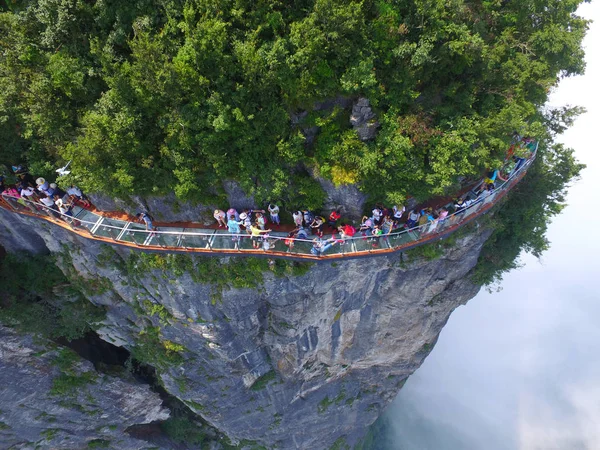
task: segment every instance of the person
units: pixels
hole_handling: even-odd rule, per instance
[[[492,194],[495,188],[494,184],[487,184],[481,192],[479,193],[478,198],[480,200],[484,200]]]
[[[84,208],[89,208],[91,205],[90,201],[87,198],[77,186],[72,184],[67,189],[66,193],[70,196],[72,201],[81,203]]]
[[[254,222],[256,223],[250,225],[251,238],[252,240],[253,248],[257,249],[261,248],[260,247],[261,234],[263,234],[271,232],[271,230],[270,229],[266,230],[261,230],[259,227],[257,222]]]
[[[36,209],[32,202],[37,201],[38,197],[33,187],[29,186],[22,186],[19,192],[23,202],[31,211],[35,213]]]
[[[314,215],[311,211],[307,210],[304,210],[303,212],[303,216],[304,226],[309,228],[314,220]]]
[[[227,228],[229,232],[233,234],[232,240],[235,241],[239,240],[239,236],[237,235],[241,234],[240,226],[242,222],[236,220],[236,216],[233,214],[231,214],[227,223]]]
[[[246,212],[242,212],[240,215],[240,219],[242,222],[241,224],[244,228],[247,234],[251,234],[251,230],[250,230],[252,223],[251,215],[250,214]]]
[[[73,217],[72,210],[72,204],[62,199],[56,194],[54,197],[55,201],[55,204],[61,214],[61,218],[66,221],[69,221],[68,217]]]
[[[16,174],[19,181],[19,182],[24,183],[22,184],[26,186],[35,187],[36,186],[34,177],[30,174],[28,172],[24,172],[22,173],[18,173]]]
[[[301,226],[295,229],[295,238],[298,239],[308,239],[309,237],[307,232],[306,229]]]
[[[490,184],[494,184],[496,180],[496,178],[498,178],[503,181],[507,181],[507,179],[503,177],[499,170],[497,169],[488,172],[487,176],[484,180],[485,185]]]
[[[420,213],[420,217],[418,223],[421,227],[422,226],[434,220],[432,213],[432,209],[430,208],[424,208],[426,209],[422,209]]]
[[[408,218],[405,224],[405,228],[409,229],[414,228],[417,224],[420,218],[420,213],[415,209],[414,209],[409,212]]]
[[[19,200],[21,196],[19,192],[15,186],[7,186],[9,187],[5,187],[4,191],[2,193],[3,197],[15,208],[19,209],[19,204],[20,206]]]
[[[269,238],[269,234],[267,233],[262,236],[262,246],[264,251],[267,251],[273,248],[274,248],[275,244],[274,240],[270,239]]]
[[[227,211],[226,213],[226,217],[231,217],[229,216],[234,215],[236,221],[238,221],[240,220],[239,215],[236,209],[230,207]]]
[[[385,216],[387,217],[384,217],[382,225],[381,224],[382,233],[386,238],[392,231],[394,224],[393,220],[391,217]]]
[[[442,208],[439,213],[438,216],[438,222],[443,222],[446,218],[448,215],[448,210],[444,208]]]
[[[144,212],[142,213],[138,213],[136,216],[137,218],[140,223],[145,223],[147,232],[148,231],[156,231],[157,229],[153,224],[153,217],[148,214],[148,213]]]
[[[294,247],[295,237],[295,231],[291,231],[293,232],[288,233],[287,237],[284,241],[284,243],[291,251]]]
[[[338,226],[338,230],[340,233],[341,237],[344,241],[353,237],[356,231],[354,227],[348,224],[342,224],[339,228]]]
[[[271,222],[277,225],[280,225],[279,211],[280,211],[278,206],[274,204],[270,203],[272,204],[269,204],[268,209],[270,216]]]
[[[526,160],[525,158],[514,155],[512,158],[515,164],[514,168],[512,170],[509,175],[509,178],[513,175],[518,172],[525,162]]]
[[[227,227],[226,219],[226,215],[225,212],[219,209],[215,209],[214,212],[213,216],[217,222],[219,227]]]
[[[44,210],[50,215],[54,217],[59,217],[58,213],[56,211],[56,206],[53,198],[43,193],[41,193],[39,197],[39,200],[42,205],[44,205]]]
[[[328,223],[331,228],[336,229],[338,220],[341,218],[341,214],[339,209],[335,209],[337,210],[332,211],[328,219]]]
[[[265,229],[266,221],[266,220],[262,213],[258,212],[256,215],[256,221],[260,229],[263,230]]]
[[[7,186],[5,184],[5,177],[2,175],[0,175],[0,194],[5,191],[5,190]]]
[[[314,219],[310,225],[310,226],[312,233],[316,234],[320,237],[324,236],[323,235],[323,228],[325,223],[325,219],[321,216],[316,215]]]
[[[364,239],[372,234],[372,230],[374,225],[372,218],[363,215],[359,231],[363,233]]]
[[[303,216],[301,212],[302,211],[297,211],[292,214],[293,216],[293,220],[296,226],[298,227],[302,227],[303,223]]]
[[[318,256],[324,253],[334,245],[337,243],[337,239],[331,238],[326,240],[318,239],[313,239],[313,246],[311,249],[311,253],[316,256]]]
[[[396,227],[399,226],[400,221],[405,211],[405,206],[401,205],[399,207],[395,205],[393,207],[393,217],[394,223]]]
[[[381,224],[382,214],[382,210],[377,207],[375,207],[372,211],[372,218],[375,224],[379,225]]]
[[[21,196],[18,190],[15,186],[6,186],[2,192],[2,195],[9,197],[16,198],[21,198]]]
[[[40,177],[36,179],[36,183],[38,191],[47,195],[48,191],[50,187],[48,182],[44,179],[44,178]]]
[[[381,227],[380,229],[379,225],[374,225],[374,227],[372,231],[372,235],[371,239],[372,245],[375,248],[379,246],[379,239],[383,233]]]

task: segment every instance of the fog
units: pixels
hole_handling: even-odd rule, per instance
[[[581,179],[570,188],[567,208],[553,222],[547,235],[552,245],[540,261],[529,255],[522,255],[523,267],[505,275],[500,293],[482,292],[452,315],[435,348],[423,365],[409,380],[383,418],[388,425],[388,436],[381,436],[381,448],[406,449],[490,449],[600,449],[600,296],[597,283],[600,279],[600,207],[598,203],[600,172],[600,155],[598,151],[600,56],[600,2],[581,6],[579,13],[593,20],[585,42],[587,69],[586,76],[563,80],[551,99],[551,105],[583,105],[588,111],[560,140],[575,149],[578,159],[588,165]]]

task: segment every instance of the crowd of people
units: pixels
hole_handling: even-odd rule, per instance
[[[327,215],[321,215],[307,209],[293,211],[290,218],[293,229],[282,242],[291,250],[298,241],[312,242],[311,254],[321,255],[337,244],[344,245],[348,239],[359,237],[370,242],[373,247],[379,247],[381,238],[385,240],[395,231],[406,229],[421,233],[433,231],[452,214],[458,215],[475,203],[483,200],[495,192],[497,180],[506,181],[523,166],[527,159],[522,150],[534,153],[535,140],[515,135],[502,170],[491,170],[477,186],[444,206],[415,207],[407,211],[405,207],[396,205],[390,208],[377,203],[368,215],[364,215],[357,226],[342,217],[342,209],[335,209]],[[75,224],[72,211],[75,204],[88,209],[92,204],[77,186],[71,185],[65,190],[41,177],[36,178],[30,174],[25,166],[12,166],[15,182],[8,185],[4,176],[0,176],[0,193],[5,200],[17,207],[21,205],[36,213],[42,210],[52,216]],[[275,245],[276,240],[269,235],[273,230],[266,225],[270,223],[273,228],[281,228],[280,207],[272,202],[265,210],[246,209],[240,212],[231,207],[226,211],[215,209],[213,215],[218,227],[226,228],[236,242],[246,236],[250,238],[254,249],[271,250]],[[137,220],[146,225],[146,230],[154,234],[157,230],[152,216],[146,211],[136,215]]]
[[[63,190],[54,182],[48,182],[45,178],[41,177],[36,178],[28,172],[27,168],[23,166],[14,166],[12,167],[15,178],[15,182],[11,184],[7,183],[5,175],[0,175],[0,193],[6,201],[18,208],[20,205],[29,208],[32,212],[37,213],[41,210],[54,217],[62,219],[68,222],[73,222],[73,208],[76,204],[86,208],[90,206],[90,202],[80,189],[74,185],[70,185],[67,189]]]

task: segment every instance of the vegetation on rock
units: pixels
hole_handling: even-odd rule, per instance
[[[316,173],[340,183],[357,182],[373,199],[396,203],[411,195],[422,198],[449,190],[459,179],[499,165],[514,131],[539,137],[548,126],[539,109],[560,77],[583,73],[584,65],[581,44],[588,23],[574,13],[582,0],[488,0],[477,2],[461,0],[348,0],[243,1],[221,0],[140,0],[132,2],[65,0],[11,0],[0,14],[1,55],[0,60],[0,163],[27,162],[34,173],[51,175],[55,165],[72,159],[72,174],[62,181],[77,181],[84,189],[118,195],[175,193],[182,200],[209,201],[218,197],[220,188],[216,180],[235,179],[260,202],[273,199],[316,209],[325,197],[311,174]],[[326,106],[330,99],[368,97],[380,126],[376,139],[362,142],[349,122],[349,110]],[[319,127],[314,143],[305,138],[306,129]]]
[[[23,332],[39,333],[46,337],[53,339],[62,337],[68,340],[76,339],[95,329],[105,317],[105,310],[94,305],[82,296],[76,283],[70,282],[56,265],[52,256],[17,255],[7,254],[0,261],[0,283],[3,295],[0,301],[0,323],[17,328]]]

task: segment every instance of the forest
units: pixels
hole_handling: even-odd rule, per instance
[[[355,183],[374,201],[401,203],[410,195],[419,199],[453,191],[460,182],[501,164],[514,131],[540,139],[542,151],[569,152],[553,145],[553,133],[579,111],[575,107],[552,111],[542,108],[552,88],[563,77],[580,74],[584,71],[582,41],[588,23],[574,13],[582,0],[258,0],[6,0],[0,15],[0,165],[27,164],[33,173],[53,178],[54,170],[71,160],[72,173],[60,181],[65,184],[74,182],[89,192],[102,192],[114,196],[175,194],[181,200],[211,203],[223,198],[221,180],[234,179],[260,203],[270,200],[318,209],[325,196],[315,177],[330,179],[335,185]],[[353,100],[368,97],[377,121],[377,137],[362,141],[350,124],[348,108],[316,108],[318,103],[340,98]],[[305,138],[309,129],[318,130],[314,139]]]

